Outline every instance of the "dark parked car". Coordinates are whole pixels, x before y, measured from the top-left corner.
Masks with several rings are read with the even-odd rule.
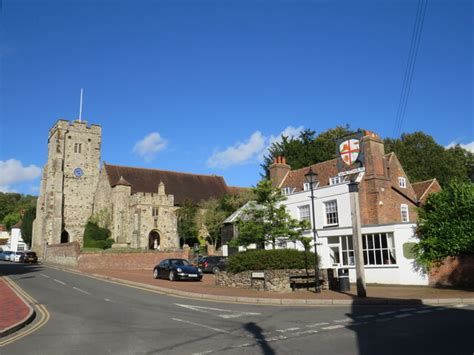
[[[202,272],[216,273],[220,271],[226,270],[227,266],[227,261],[228,261],[227,257],[221,256],[204,256],[199,258],[198,258],[196,262],[198,267],[199,267],[204,271]]]
[[[25,251],[21,257],[20,255],[20,262],[27,263],[38,263],[38,259],[36,253],[31,251]]]
[[[153,273],[154,278],[157,279],[162,278],[169,279],[170,281],[187,279],[188,280],[195,280],[200,281],[202,278],[202,270],[195,266],[185,259],[164,259],[154,268]]]

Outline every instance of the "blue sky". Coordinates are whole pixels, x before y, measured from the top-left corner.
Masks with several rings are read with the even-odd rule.
[[[393,135],[417,5],[417,1],[267,1],[263,0],[197,1],[26,1],[3,0],[0,43],[1,74],[0,90],[0,190],[38,194],[40,170],[47,161],[47,132],[59,118],[72,120],[78,117],[80,87],[84,88],[83,120],[103,126],[102,160],[114,164],[207,174],[223,175],[229,185],[252,186],[259,180],[260,160],[269,144],[283,132],[292,136],[305,127],[319,132],[343,124],[373,130],[385,138]],[[424,131],[445,147],[456,141],[473,150],[473,9],[470,1],[454,0],[439,1],[429,0],[402,132]]]

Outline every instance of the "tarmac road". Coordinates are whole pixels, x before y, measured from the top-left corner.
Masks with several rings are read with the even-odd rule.
[[[50,317],[48,321],[32,333],[0,348],[0,354],[131,354],[199,354],[206,353],[229,354],[289,354],[472,354],[474,350],[472,331],[474,327],[474,305],[458,305],[447,307],[423,306],[335,306],[301,307],[269,306],[201,301],[164,295],[148,290],[110,282],[42,266],[1,263],[1,272],[12,280],[25,292],[46,308]],[[35,321],[19,332],[26,331],[42,320],[38,316]]]

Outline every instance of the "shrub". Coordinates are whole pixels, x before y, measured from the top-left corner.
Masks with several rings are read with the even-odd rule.
[[[268,270],[291,269],[311,269],[314,267],[315,255],[311,252],[307,253],[293,249],[274,249],[272,250],[251,250],[233,255],[229,259],[229,263],[228,270],[231,272],[240,272],[250,270]]]
[[[111,247],[114,242],[114,240],[108,236],[110,236],[110,232],[108,229],[99,227],[96,223],[89,221],[85,227],[84,236],[84,248],[95,248],[106,249]]]

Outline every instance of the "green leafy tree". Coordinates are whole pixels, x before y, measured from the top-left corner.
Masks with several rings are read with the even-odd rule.
[[[33,224],[34,220],[36,217],[36,208],[34,207],[29,207],[25,212],[22,219],[21,233],[23,241],[29,245],[31,245],[32,237]]]
[[[458,145],[450,149],[446,149],[442,146],[436,143],[432,137],[422,132],[415,132],[411,134],[402,134],[401,139],[384,139],[386,153],[393,152],[396,154],[407,175],[412,182],[421,181],[436,178],[443,186],[448,184],[451,180],[456,179],[464,181],[469,181],[472,177],[474,167],[473,160],[474,162],[473,154],[464,149]]]
[[[209,233],[208,240],[214,247],[217,247],[220,241],[222,224],[224,220],[250,200],[252,196],[251,192],[244,191],[240,193],[231,195],[227,194],[218,199],[211,199],[202,203],[200,207],[203,211],[201,218],[200,224],[204,225]]]
[[[10,231],[13,226],[14,225],[20,221],[21,217],[19,212],[10,212],[4,217],[2,222],[6,227],[6,229]]]
[[[86,225],[84,232],[84,248],[95,248],[106,249],[111,247],[114,241],[110,236],[111,234],[109,230],[105,228],[100,227],[93,220],[89,220]]]
[[[0,192],[0,221],[4,221],[3,220],[7,214],[14,212],[17,210],[17,206],[18,200],[19,202],[21,198],[21,194],[15,193],[6,193]]]
[[[269,177],[269,167],[273,162],[274,158],[278,156],[284,156],[287,162],[293,169],[297,169],[317,163],[336,158],[336,139],[351,133],[348,125],[344,126],[338,126],[321,133],[317,137],[315,131],[308,129],[301,132],[297,138],[291,138],[283,136],[281,142],[275,142],[270,146],[268,155],[264,156],[264,161],[261,165],[264,170],[264,176]]]
[[[458,256],[466,254],[474,254],[474,183],[466,182],[453,181],[446,186],[443,190],[437,193],[430,195],[425,204],[418,211],[418,217],[417,234],[420,240],[413,248],[417,261],[420,265],[429,269],[432,264],[440,261],[449,256]]]
[[[287,198],[281,194],[279,189],[272,187],[271,181],[265,179],[260,181],[257,186],[253,190],[256,200],[250,207],[245,210],[242,217],[237,221],[238,231],[238,237],[231,242],[235,245],[247,246],[250,244],[255,243],[262,248],[267,244],[271,244],[274,249],[278,237],[286,237],[292,240],[296,240],[301,237],[303,231],[309,229],[308,222],[295,220],[287,212],[285,206],[280,203]]]
[[[177,212],[177,222],[178,234],[182,241],[186,244],[198,242],[198,234],[199,230],[197,221],[198,215],[197,216],[198,209],[193,203],[189,201],[185,201],[184,203]]]

